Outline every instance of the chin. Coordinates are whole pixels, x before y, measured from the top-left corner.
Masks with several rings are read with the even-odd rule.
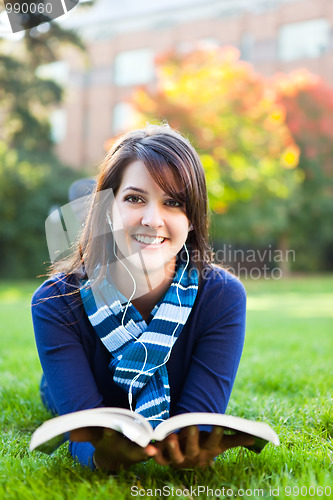
[[[150,255],[154,252],[148,252],[142,251],[139,253],[137,252],[125,258],[125,262],[124,263],[128,262],[130,266],[139,270],[140,271],[156,271],[159,269],[164,268],[167,262],[161,255]]]

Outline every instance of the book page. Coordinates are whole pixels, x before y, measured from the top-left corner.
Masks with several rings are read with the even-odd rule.
[[[48,420],[44,423],[33,433],[30,444],[30,450],[37,449],[46,453],[51,453],[69,437],[65,434],[75,429],[87,427],[100,427],[109,428],[120,432],[140,446],[144,447],[149,443],[152,437],[152,428],[147,420],[143,417],[127,409],[115,408],[94,408],[96,409],[86,410],[65,415]]]
[[[273,429],[267,424],[260,422],[254,422],[243,418],[227,415],[208,413],[188,413],[175,416],[161,423],[154,431],[154,438],[158,440],[163,440],[166,436],[179,429],[193,425],[207,425],[220,426],[234,431],[243,432],[266,441],[272,442],[275,445],[279,445],[279,438]]]

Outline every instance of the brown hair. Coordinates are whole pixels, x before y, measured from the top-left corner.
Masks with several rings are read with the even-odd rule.
[[[104,196],[108,189],[115,197],[121,183],[124,170],[131,163],[138,160],[142,161],[157,184],[163,191],[176,200],[184,203],[187,217],[193,226],[193,230],[189,231],[186,242],[197,266],[200,271],[211,263],[211,250],[208,244],[208,204],[206,184],[204,170],[198,155],[187,139],[166,125],[150,125],[145,128],[124,134],[113,143],[105,158],[98,178],[84,229],[74,246],[70,258],[59,262],[55,262],[51,268],[51,274],[61,271],[70,274],[77,273],[79,269],[94,269],[98,264],[102,265],[108,262],[111,240],[110,232],[107,227],[106,212],[110,205],[110,197]]]

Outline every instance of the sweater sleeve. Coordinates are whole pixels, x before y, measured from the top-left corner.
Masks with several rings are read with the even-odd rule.
[[[186,379],[176,409],[176,413],[197,412],[225,413],[232,389],[243,349],[245,333],[246,297],[245,289],[238,279],[224,271],[206,292],[197,317],[197,323],[195,327],[197,331],[197,338]]]
[[[96,407],[103,406],[102,399],[95,382],[89,362],[80,337],[80,323],[82,319],[82,311],[77,297],[68,294],[74,290],[65,290],[63,284],[49,280],[42,285],[35,293],[32,300],[32,314],[36,343],[43,371],[51,397],[59,415]],[[77,443],[69,442],[69,449],[73,457],[77,459],[83,465],[94,469],[92,457],[95,448],[89,443]]]

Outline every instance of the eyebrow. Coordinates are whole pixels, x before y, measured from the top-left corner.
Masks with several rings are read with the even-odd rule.
[[[135,187],[131,186],[130,186],[126,188],[121,192],[123,192],[129,190],[135,191],[143,194],[148,194],[148,192],[140,188]]]
[[[139,193],[148,195],[149,193],[146,191],[144,189],[132,186],[128,186],[130,187],[126,187],[122,192],[129,191],[127,190],[134,191],[135,191]],[[166,197],[169,195],[166,193],[164,193],[163,196]]]

